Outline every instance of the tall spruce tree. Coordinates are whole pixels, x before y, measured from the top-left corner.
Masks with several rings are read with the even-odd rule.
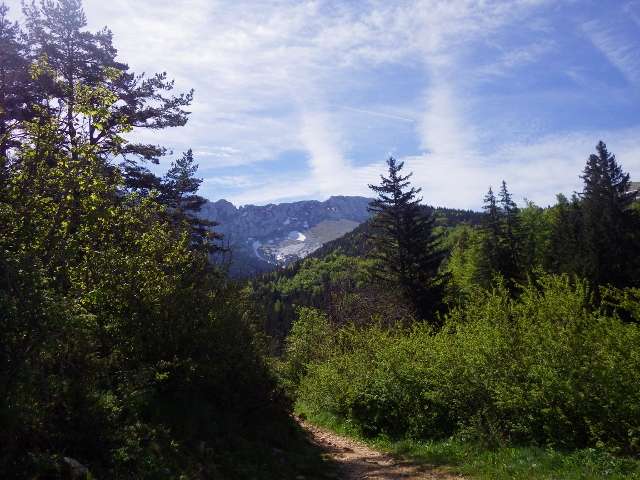
[[[481,249],[483,262],[479,265],[481,283],[486,287],[490,285],[496,273],[500,271],[500,267],[499,263],[500,257],[500,248],[501,226],[502,219],[495,195],[491,186],[484,198],[484,204],[483,206],[484,214],[482,226],[483,234]]]
[[[482,267],[482,276],[484,285],[491,283],[496,275],[500,276],[506,281],[508,286],[513,287],[515,282],[520,279],[518,260],[518,208],[508,190],[506,183],[503,179],[498,197],[496,197],[491,187],[485,196],[483,209],[485,213],[483,225],[484,234],[482,248],[484,260]]]
[[[373,248],[370,255],[376,260],[374,275],[380,280],[393,288],[397,288],[402,296],[411,306],[418,318],[437,324],[436,313],[441,305],[444,279],[438,271],[445,253],[439,246],[439,236],[434,232],[435,216],[421,205],[422,198],[417,197],[421,190],[412,186],[409,180],[413,173],[404,176],[400,174],[405,162],[398,162],[393,157],[387,160],[388,170],[388,177],[381,176],[381,185],[368,185],[377,194],[377,198],[370,203],[369,210],[373,215],[371,237]]]
[[[484,198],[484,202],[483,209],[485,213],[484,225],[491,234],[497,239],[500,234],[500,225],[501,221],[500,212],[497,204],[497,200],[491,186],[490,186],[488,191]]]
[[[634,199],[634,195],[630,190],[630,177],[617,162],[615,156],[609,152],[604,142],[600,141],[596,147],[596,154],[591,154],[581,177],[585,183],[581,194],[583,227],[582,236],[583,246],[581,253],[583,261],[582,273],[596,285],[610,284],[621,287],[638,284],[640,280],[638,259],[640,252],[637,235],[638,217],[630,207]]]
[[[520,233],[518,216],[519,212],[517,205],[513,200],[505,181],[503,179],[499,195],[499,201],[501,216],[500,257],[500,270],[503,276],[510,282],[521,280],[520,276],[519,259],[519,237]]]

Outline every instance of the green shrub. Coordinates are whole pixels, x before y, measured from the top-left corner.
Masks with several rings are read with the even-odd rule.
[[[286,361],[281,365],[280,372],[284,385],[290,392],[294,392],[302,378],[306,375],[309,364],[322,361],[330,357],[333,345],[333,334],[326,314],[316,309],[305,307],[301,307],[297,309],[298,317],[292,327],[290,335],[286,338],[285,353]]]
[[[452,312],[444,329],[436,334],[421,324],[409,330],[344,329],[336,335],[337,347],[329,359],[311,362],[299,388],[300,400],[312,410],[329,412],[350,420],[365,434],[434,438],[458,434],[492,444],[521,443],[563,448],[602,447],[614,452],[640,452],[640,327],[591,308],[591,295],[586,285],[563,276],[543,276],[537,284],[524,287],[521,296],[514,300],[503,289],[475,294],[466,305]]]

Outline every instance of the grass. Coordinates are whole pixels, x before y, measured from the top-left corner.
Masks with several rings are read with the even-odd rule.
[[[469,478],[481,480],[601,480],[640,479],[640,460],[628,458],[615,457],[601,450],[590,449],[568,452],[532,447],[502,447],[491,449],[472,443],[454,439],[434,441],[421,441],[409,439],[391,439],[384,437],[364,438],[353,423],[325,413],[321,414],[312,413],[303,405],[298,404],[296,408],[297,413],[305,417],[309,422],[329,429],[339,434],[357,439],[378,450],[391,453],[420,463],[446,467]]]

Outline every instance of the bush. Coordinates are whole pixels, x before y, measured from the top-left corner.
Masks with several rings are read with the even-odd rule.
[[[640,452],[640,328],[589,306],[592,302],[589,290],[583,282],[573,283],[565,276],[543,276],[539,282],[525,287],[521,296],[514,300],[503,289],[475,294],[465,306],[451,312],[444,329],[436,334],[422,324],[406,330],[385,330],[375,327],[363,329],[345,328],[336,334],[336,348],[328,359],[311,363],[299,389],[299,399],[311,410],[329,412],[352,421],[365,434],[434,438],[458,434],[493,444],[520,443],[566,448],[603,447],[614,452]]]
[[[290,335],[286,338],[285,353],[287,361],[281,365],[280,371],[284,386],[290,393],[294,393],[301,379],[306,375],[309,364],[320,362],[328,358],[331,354],[333,342],[333,337],[330,325],[326,314],[316,309],[305,307],[301,307],[297,309],[298,317],[292,327]]]

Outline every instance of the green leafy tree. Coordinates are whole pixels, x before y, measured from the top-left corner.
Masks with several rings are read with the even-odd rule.
[[[551,234],[553,225],[551,211],[549,208],[545,209],[540,207],[531,201],[526,201],[526,206],[518,211],[518,223],[520,232],[519,243],[520,260],[523,273],[530,274],[536,270],[544,268],[546,256],[550,248]]]
[[[211,266],[207,250],[193,247],[193,231],[187,221],[176,221],[173,209],[160,202],[157,191],[144,195],[126,190],[122,172],[111,164],[108,156],[123,150],[110,150],[95,142],[86,119],[100,117],[112,123],[113,140],[130,126],[126,118],[115,114],[123,103],[110,87],[114,74],[92,79],[73,74],[73,118],[54,89],[43,89],[39,98],[30,104],[30,116],[16,121],[21,141],[15,145],[0,188],[0,452],[0,470],[7,478],[59,478],[70,458],[81,463],[97,478],[145,479],[168,478],[229,478],[227,438],[239,435],[243,441],[256,437],[244,424],[254,427],[286,416],[286,411],[249,328],[245,307],[220,271]],[[60,88],[68,86],[59,66],[42,57],[32,66],[33,81],[55,80]],[[64,3],[43,2],[41,8],[48,9]],[[183,198],[197,191],[182,188]]]
[[[485,235],[482,230],[463,224],[455,227],[447,236],[447,242],[450,246],[450,254],[446,266],[451,277],[447,296],[448,303],[459,304],[466,300],[479,288],[489,288],[491,284],[491,279],[487,263]]]
[[[421,190],[412,186],[409,180],[412,174],[404,176],[401,173],[404,163],[391,158],[387,161],[389,177],[381,176],[381,185],[368,185],[378,196],[371,203],[369,209],[373,215],[371,239],[374,245],[371,257],[376,260],[374,274],[379,280],[396,288],[414,309],[419,318],[438,323],[434,315],[441,304],[444,280],[438,270],[444,258],[444,251],[439,247],[440,239],[434,230],[435,218],[432,214],[427,214],[418,195]]]

